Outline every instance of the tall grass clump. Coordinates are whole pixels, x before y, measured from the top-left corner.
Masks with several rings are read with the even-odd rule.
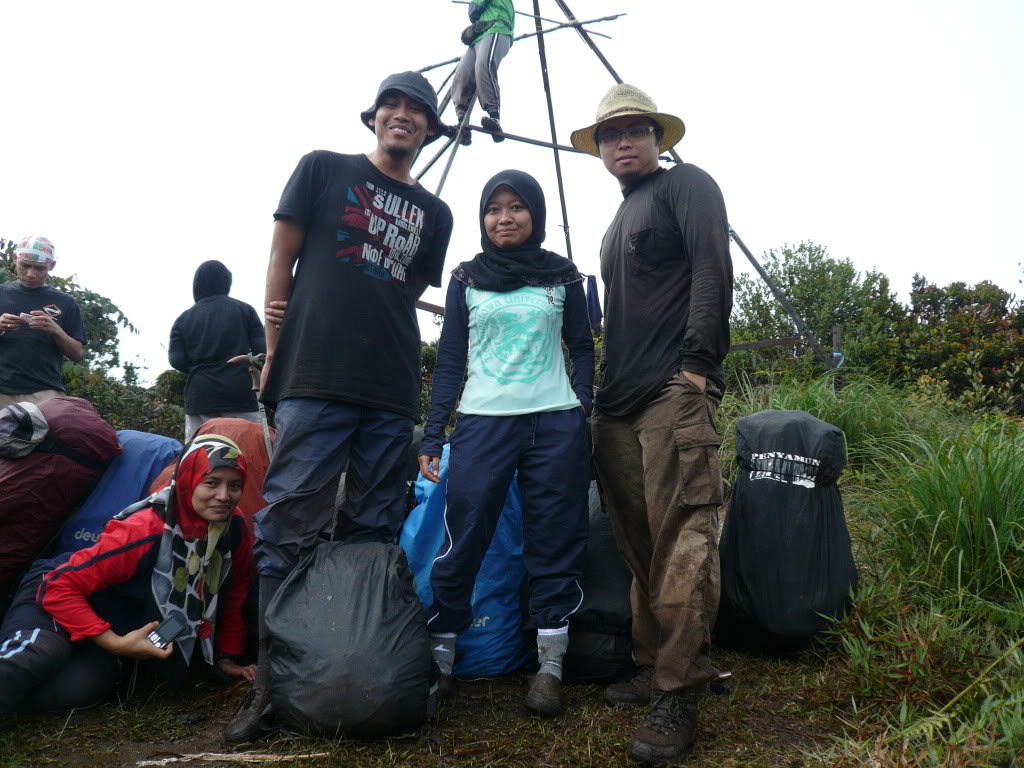
[[[994,422],[984,420],[958,435],[933,444],[922,438],[914,438],[916,450],[888,468],[878,467],[885,476],[885,491],[878,494],[879,504],[891,525],[893,552],[909,577],[936,591],[970,595],[991,606],[997,619],[1000,615],[1011,629],[1024,624],[1024,430],[1005,419]]]
[[[873,446],[858,497],[873,516],[873,528],[867,542],[874,564],[863,583],[852,614],[838,622],[831,634],[838,657],[837,675],[844,680],[855,712],[853,732],[832,751],[827,762],[836,766],[1011,766],[1024,751],[1024,591],[1021,580],[1024,563],[1024,429],[1013,420],[982,418],[970,424],[949,419],[945,429],[907,435],[904,440]]]
[[[892,386],[866,376],[843,374],[842,378],[834,371],[818,377],[809,379],[784,374],[768,384],[754,385],[749,377],[741,376],[736,391],[723,402],[723,438],[726,426],[733,430],[737,419],[767,409],[802,410],[841,429],[845,434],[850,463],[859,467],[871,459],[880,445],[890,448],[904,445],[908,437],[921,429],[922,410],[919,405]]]

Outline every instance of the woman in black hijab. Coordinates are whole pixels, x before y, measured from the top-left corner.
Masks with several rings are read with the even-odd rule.
[[[457,425],[450,439],[445,520],[446,536],[430,573],[434,601],[428,619],[435,659],[442,671],[442,688],[450,682],[457,636],[472,624],[471,598],[475,579],[495,531],[510,486],[518,470],[518,486],[523,500],[524,556],[530,584],[530,618],[538,630],[539,671],[525,700],[529,710],[548,716],[561,714],[561,663],[568,641],[568,622],[583,600],[579,583],[588,532],[587,496],[591,473],[588,417],[593,397],[593,345],[581,276],[571,261],[541,247],[544,240],[546,211],[543,192],[534,177],[514,169],[497,174],[484,185],[479,210],[482,252],[453,271],[446,301],[445,316],[433,381],[432,401],[419,458],[421,471],[427,479],[438,483],[446,429],[464,380]],[[567,374],[561,346],[563,340],[568,350],[572,374]]]

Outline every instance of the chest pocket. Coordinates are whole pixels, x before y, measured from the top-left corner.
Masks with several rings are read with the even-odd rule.
[[[627,239],[626,252],[626,259],[630,275],[640,275],[653,271],[657,266],[655,239],[655,228],[646,228],[630,234]]]

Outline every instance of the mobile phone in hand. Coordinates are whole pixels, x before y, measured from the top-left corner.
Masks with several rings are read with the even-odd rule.
[[[147,636],[151,643],[158,648],[162,649],[179,636],[186,630],[186,626],[182,619],[176,615],[172,615],[163,621]]]

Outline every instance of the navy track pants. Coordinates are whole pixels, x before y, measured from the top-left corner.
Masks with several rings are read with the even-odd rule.
[[[263,494],[268,506],[255,515],[256,539],[254,550],[258,574],[285,579],[301,558],[313,551],[333,527],[335,540],[395,543],[404,520],[406,493],[406,464],[414,426],[414,419],[384,410],[364,408],[337,401],[309,398],[286,398],[279,403],[275,413],[277,428],[275,451],[264,481]],[[342,519],[336,520],[335,507],[340,476],[347,468],[346,493]]]
[[[121,660],[88,640],[73,643],[66,632],[33,599],[41,574],[37,578],[24,582],[20,587],[14,604],[0,627],[0,713],[24,711],[63,711],[86,708],[102,702],[118,684],[124,668]]]
[[[445,517],[446,535],[430,573],[433,599],[428,626],[433,633],[462,633],[472,625],[471,597],[477,574],[495,532],[513,476],[518,469],[518,486],[523,500],[524,560],[529,579],[529,614],[538,630],[563,629],[582,601],[583,594],[578,581],[582,572],[589,530],[588,493],[591,476],[591,455],[589,430],[582,407],[576,409],[511,416],[460,415],[450,441]]]

